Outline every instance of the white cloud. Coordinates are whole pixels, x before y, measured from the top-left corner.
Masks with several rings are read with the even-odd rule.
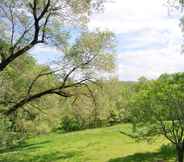
[[[114,0],[114,2],[110,2],[106,4],[105,5],[104,12],[101,14],[93,15],[89,24],[89,27],[92,28],[101,27],[99,28],[109,29],[117,33],[127,32],[131,32],[133,30],[137,29],[141,29],[146,26],[147,27],[157,27],[157,23],[160,22],[160,26],[164,27],[169,25],[171,23],[169,22],[162,21],[163,18],[167,17],[167,12],[166,8],[163,8],[163,0],[141,0],[137,1],[133,0]]]
[[[104,13],[97,15],[93,15],[89,24],[89,28],[92,30],[95,28],[106,29],[110,30],[117,34],[117,37],[119,41],[118,48],[118,61],[117,59],[119,79],[124,80],[137,80],[140,76],[145,76],[149,78],[154,78],[158,77],[161,73],[171,73],[180,71],[184,71],[184,55],[181,55],[181,49],[182,37],[181,30],[179,26],[179,19],[182,13],[172,10],[172,13],[168,14],[168,8],[163,5],[163,0],[141,0],[137,1],[133,0],[114,0],[114,3],[106,3]]]
[[[133,53],[131,52],[126,52],[122,54],[119,55],[118,60],[118,72],[120,75],[120,79],[123,80],[137,80],[139,77],[144,76],[150,79],[157,78],[160,74],[165,73],[169,73],[180,72],[184,71],[184,55],[180,53],[180,47],[172,49],[168,49],[152,50],[153,49],[142,51],[137,51]]]

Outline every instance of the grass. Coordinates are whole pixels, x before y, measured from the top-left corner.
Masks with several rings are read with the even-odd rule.
[[[121,125],[117,125],[112,127],[89,130],[82,131],[64,134],[54,133],[48,135],[36,137],[28,140],[26,144],[11,150],[3,150],[0,154],[0,162],[155,162],[158,160],[164,159],[168,162],[173,159],[175,155],[172,147],[165,145],[167,142],[160,139],[156,143],[152,144],[144,142],[138,143],[126,136],[120,133],[120,130],[128,131],[130,130],[130,126],[126,124]]]

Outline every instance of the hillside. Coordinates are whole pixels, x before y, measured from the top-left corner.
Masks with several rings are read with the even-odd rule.
[[[95,129],[76,132],[64,134],[55,133],[48,135],[36,137],[28,140],[25,145],[15,149],[9,150],[5,150],[1,151],[0,158],[0,162],[150,162],[155,161],[159,159],[171,159],[175,156],[172,148],[166,145],[162,145],[167,142],[163,142],[160,138],[156,143],[152,144],[144,142],[138,143],[131,139],[121,134],[119,130],[130,130],[130,125],[124,124],[122,125],[117,125],[112,127]]]

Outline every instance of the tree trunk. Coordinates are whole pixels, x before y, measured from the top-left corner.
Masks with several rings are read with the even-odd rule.
[[[183,144],[178,144],[176,147],[177,161],[178,162],[184,162],[184,149]]]

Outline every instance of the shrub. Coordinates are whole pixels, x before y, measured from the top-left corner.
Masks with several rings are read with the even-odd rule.
[[[1,116],[0,121],[0,149],[3,150],[1,149],[11,148],[24,142],[25,136],[26,135],[21,132],[15,132],[15,131],[11,129],[12,124],[10,120],[6,118],[2,118]]]
[[[82,129],[82,127],[80,123],[77,119],[76,119],[72,117],[66,116],[64,117],[63,117],[61,121],[58,129],[61,130],[65,131],[63,132],[68,132],[80,130]]]

